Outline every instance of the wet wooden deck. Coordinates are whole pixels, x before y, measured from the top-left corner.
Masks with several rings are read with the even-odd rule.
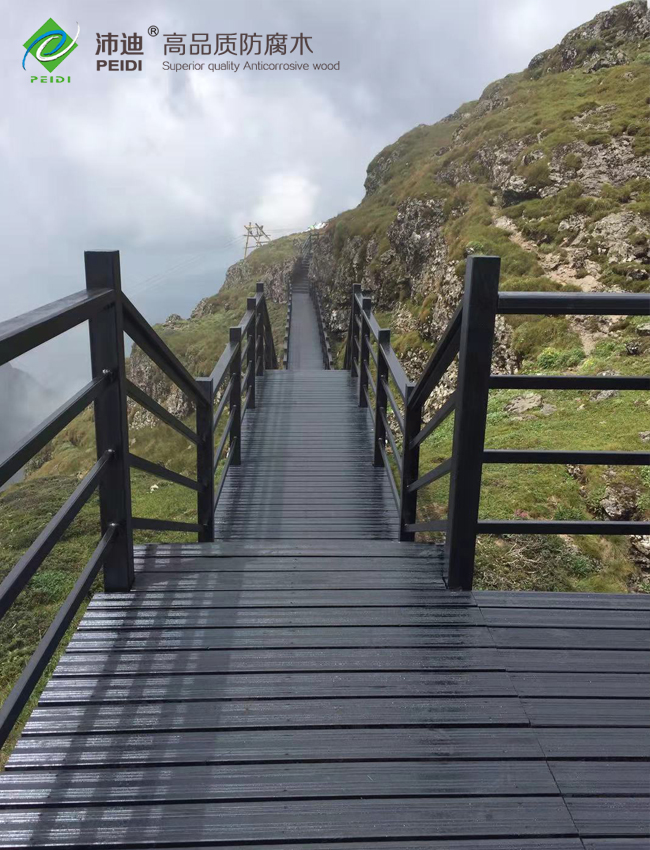
[[[408,841],[399,848],[521,848],[531,850],[647,848],[649,832],[650,699],[647,650],[650,639],[650,598],[639,596],[506,593],[450,593],[443,585],[440,556],[429,547],[389,542],[342,541],[308,543],[261,542],[152,546],[139,549],[136,589],[129,595],[96,595],[44,693],[0,781],[0,846],[226,846],[349,841],[358,847]]]
[[[0,780],[0,847],[234,847],[318,850],[646,850],[650,844],[650,597],[577,594],[449,592],[444,583],[441,549],[397,542],[395,512],[381,472],[370,465],[370,440],[346,373],[293,371],[265,376],[257,409],[246,414],[242,467],[234,473],[217,517],[220,543],[138,547],[136,585],[130,594],[96,594],[44,692]]]

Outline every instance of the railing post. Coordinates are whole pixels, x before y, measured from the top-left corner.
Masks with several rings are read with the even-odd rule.
[[[468,258],[463,299],[455,414],[446,547],[449,566],[448,582],[451,589],[472,590],[484,444],[495,320],[497,310],[500,261],[499,257],[479,256]]]
[[[357,377],[357,368],[354,361],[355,357],[355,347],[354,342],[357,331],[356,326],[356,318],[360,308],[359,308],[356,296],[361,294],[361,284],[354,284],[352,290],[352,302],[350,318],[349,347],[349,361],[345,366],[350,369],[352,377]]]
[[[212,378],[196,378],[197,384],[203,395],[203,399],[197,399],[196,410],[196,423],[198,440],[197,449],[197,479],[201,487],[197,494],[197,505],[198,523],[204,527],[199,533],[198,538],[199,542],[212,542],[214,538],[214,468],[213,411],[214,392]]]
[[[411,442],[420,431],[422,416],[422,408],[412,404],[411,399],[414,388],[414,384],[407,384],[404,412],[404,430],[402,456],[402,467],[400,505],[400,525],[399,540],[404,541],[412,541],[416,538],[414,532],[406,531],[406,525],[416,523],[417,501],[417,492],[409,492],[408,487],[419,478],[419,445],[412,447]]]
[[[247,395],[250,389],[250,396],[248,400],[247,409],[255,409],[256,359],[256,325],[257,301],[255,297],[251,297],[247,299],[247,310],[253,310],[253,320],[248,324],[247,337],[248,344],[247,349],[246,367],[248,372],[248,378],[244,389]]]
[[[369,362],[369,328],[366,322],[366,318],[370,316],[372,302],[370,297],[363,297],[360,315],[361,320],[359,338],[359,371],[358,402],[360,407],[367,407],[366,392],[368,385],[368,375],[366,366]]]
[[[230,368],[230,378],[232,385],[229,403],[229,407],[232,418],[232,423],[230,437],[230,451],[233,455],[229,465],[236,466],[241,465],[241,342],[242,336],[240,327],[230,327],[230,343],[237,346],[237,352],[233,358]]]
[[[257,340],[256,344],[256,372],[258,376],[263,376],[265,363],[264,354],[265,346],[264,323],[264,316],[263,312],[264,306],[264,285],[261,281],[256,284],[256,292],[260,297],[256,301],[256,334]],[[258,357],[259,359],[259,367],[257,364]]]
[[[378,353],[376,383],[375,424],[374,433],[374,452],[373,465],[377,467],[383,467],[383,459],[380,446],[386,442],[386,434],[381,412],[382,408],[388,416],[387,397],[383,382],[388,380],[389,369],[387,360],[382,346],[389,347],[391,334],[390,329],[379,329],[377,349]]]
[[[86,251],[84,257],[87,290],[112,289],[116,300],[89,321],[90,348],[92,376],[98,377],[109,372],[113,380],[94,403],[94,409],[97,455],[101,457],[108,450],[113,450],[114,456],[99,487],[101,531],[104,535],[111,524],[117,526],[117,534],[104,566],[104,586],[106,591],[129,591],[134,579],[131,490],[128,457],[128,432],[123,317],[121,290],[120,260],[118,251]]]

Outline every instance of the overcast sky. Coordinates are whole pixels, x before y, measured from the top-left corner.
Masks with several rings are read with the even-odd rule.
[[[2,178],[0,320],[83,288],[83,249],[120,249],[124,288],[152,323],[174,311],[187,316],[197,300],[218,290],[227,266],[241,257],[243,223],[258,220],[275,236],[328,218],[362,200],[366,165],[379,150],[419,123],[432,123],[479,94],[490,81],[523,68],[535,53],[555,45],[566,32],[611,5],[607,0],[337,0],[277,0],[158,2],[35,1],[28,4],[5,3],[2,33],[2,109],[0,113],[0,173]],[[173,72],[162,70],[163,60],[190,61],[193,57],[163,56],[165,33],[208,33],[213,46],[217,33],[310,35],[312,51],[302,62],[340,62],[340,70],[327,72]],[[57,69],[70,84],[29,83],[31,75],[46,73],[31,55],[22,69],[23,43],[51,17],[72,36],[80,25],[78,47]],[[96,71],[96,32],[143,35],[143,72]],[[84,330],[19,363],[55,382],[75,381],[85,368],[80,355],[63,371],[61,352],[86,350]],[[238,57],[208,57],[200,61],[245,61]],[[153,24],[161,31],[154,39],[146,33]]]

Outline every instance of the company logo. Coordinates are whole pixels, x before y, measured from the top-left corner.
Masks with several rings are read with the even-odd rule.
[[[42,27],[33,34],[23,45],[26,49],[21,66],[26,70],[25,63],[28,53],[35,57],[48,72],[52,72],[68,55],[76,49],[80,29],[78,23],[76,35],[73,40],[51,17]]]

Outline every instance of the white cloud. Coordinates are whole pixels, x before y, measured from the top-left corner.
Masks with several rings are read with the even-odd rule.
[[[264,178],[262,185],[262,195],[254,209],[254,219],[261,224],[271,220],[279,231],[298,227],[302,230],[311,223],[316,211],[316,203],[319,192],[319,187],[305,176],[297,173],[277,173]]]

